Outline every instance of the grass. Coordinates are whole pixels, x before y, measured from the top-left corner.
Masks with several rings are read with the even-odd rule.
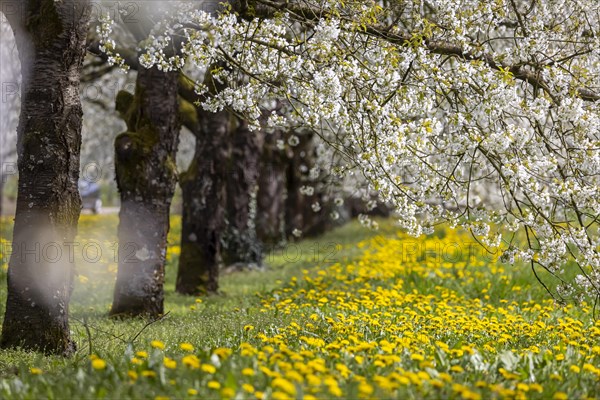
[[[170,312],[165,318],[144,328],[148,321],[137,319],[125,321],[107,319],[116,267],[112,259],[117,221],[116,216],[82,216],[79,243],[94,243],[101,251],[102,259],[92,263],[81,262],[71,306],[71,329],[79,350],[75,357],[67,359],[20,351],[0,351],[0,397],[5,398],[315,398],[586,398],[600,393],[600,324],[594,320],[591,307],[585,303],[563,307],[554,304],[526,267],[499,264],[476,248],[469,237],[447,230],[418,240],[399,233],[390,221],[379,221],[381,228],[376,234],[354,222],[316,239],[311,239],[267,252],[268,270],[235,273],[222,277],[222,295],[203,298],[192,298],[174,294],[174,281],[179,250],[180,220],[173,216],[169,243],[165,309]],[[5,239],[10,238],[10,223],[3,222],[0,231]],[[2,305],[7,294],[4,285],[0,290]]]

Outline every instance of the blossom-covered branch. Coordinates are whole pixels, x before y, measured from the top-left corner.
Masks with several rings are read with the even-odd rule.
[[[508,262],[517,257],[545,270],[558,298],[585,292],[597,297],[600,286],[600,263],[598,223],[600,204],[600,6],[594,1],[567,2],[558,0],[542,2],[464,0],[458,8],[457,1],[445,0],[433,3],[393,2],[387,9],[372,1],[337,2],[331,1],[280,2],[261,0],[235,3],[216,16],[194,9],[184,10],[155,29],[154,40],[150,40],[140,61],[145,66],[157,65],[165,69],[180,68],[183,61],[199,70],[221,65],[210,70],[214,78],[228,86],[211,95],[201,81],[196,83],[197,92],[207,95],[202,107],[213,112],[226,107],[246,116],[257,130],[260,118],[275,103],[281,108],[267,120],[268,127],[303,126],[319,132],[325,145],[320,153],[325,161],[341,153],[346,161],[337,171],[359,171],[383,199],[395,204],[399,223],[414,234],[429,233],[437,223],[446,222],[466,228],[491,251],[500,251]],[[167,37],[180,37],[183,44],[181,54],[170,55]],[[520,230],[526,237],[527,246],[519,249],[512,237]],[[579,270],[578,278],[573,282],[570,265]]]

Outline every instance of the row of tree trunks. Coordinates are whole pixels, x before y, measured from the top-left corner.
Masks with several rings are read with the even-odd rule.
[[[8,293],[0,343],[2,347],[20,347],[56,354],[71,354],[75,347],[69,335],[68,315],[73,273],[72,254],[81,204],[78,188],[79,160],[81,141],[82,111],[79,93],[79,80],[84,56],[89,14],[89,3],[85,1],[24,0],[16,12],[5,14],[15,34],[22,68],[22,99],[17,144],[19,177],[16,214],[14,226],[12,254],[9,261],[8,280]]]
[[[115,141],[115,165],[117,185],[121,196],[118,233],[119,243],[119,264],[111,315],[139,315],[158,316],[163,314],[163,290],[170,206],[177,180],[177,173],[175,160],[180,128],[177,82],[179,73],[175,72],[163,72],[154,67],[150,69],[140,68],[138,72],[135,92],[133,96],[127,92],[120,92],[117,99],[117,108],[127,123],[128,131],[119,135]]]
[[[23,2],[25,14],[6,15],[16,36],[23,72],[23,96],[18,134],[19,184],[12,253],[9,265],[7,306],[0,342],[1,347],[21,347],[59,354],[70,354],[75,348],[69,336],[68,311],[73,273],[72,252],[81,203],[77,188],[82,114],[79,96],[79,82],[85,47],[89,8],[88,1],[31,0]],[[218,292],[219,263],[261,264],[262,252],[259,238],[268,243],[279,243],[296,228],[311,234],[321,233],[327,227],[323,213],[311,210],[313,202],[323,203],[327,200],[320,191],[311,196],[300,195],[299,188],[311,180],[305,177],[314,156],[311,138],[307,136],[293,152],[285,153],[277,149],[276,142],[283,139],[282,131],[264,136],[249,131],[248,124],[223,111],[214,114],[197,109],[193,130],[197,140],[194,161],[181,178],[184,202],[180,265],[177,280],[177,291],[186,294]],[[155,68],[138,70],[135,93],[120,92],[117,101],[117,109],[127,124],[127,130],[115,139],[115,168],[121,203],[119,229],[119,266],[111,315],[156,317],[163,314],[163,287],[170,205],[177,180],[175,159],[179,134],[178,72],[161,72]],[[146,36],[145,26],[130,28],[138,39]],[[222,255],[221,244],[227,244]]]

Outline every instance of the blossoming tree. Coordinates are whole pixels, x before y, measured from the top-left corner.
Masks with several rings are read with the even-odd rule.
[[[212,113],[227,108],[256,121],[273,103],[283,104],[285,112],[273,113],[267,124],[272,128],[301,125],[317,133],[329,146],[330,153],[342,155],[347,163],[336,172],[359,170],[384,201],[394,203],[400,224],[415,235],[431,232],[441,221],[467,228],[489,251],[500,251],[509,262],[516,257],[528,262],[543,282],[553,282],[548,289],[559,299],[581,290],[596,297],[600,292],[600,261],[598,227],[600,208],[600,6],[594,1],[441,0],[436,2],[310,1],[255,0],[230,2],[230,8],[215,16],[197,9],[183,9],[158,28],[140,59],[142,64],[168,70],[181,68],[186,61],[201,69],[219,62],[227,66],[214,73],[214,79],[230,83],[225,89],[206,97],[201,106]],[[182,53],[174,57],[168,55],[169,37],[182,37]],[[195,84],[198,94],[208,94],[208,88],[200,81]],[[526,246],[518,247],[514,239],[522,231]]]

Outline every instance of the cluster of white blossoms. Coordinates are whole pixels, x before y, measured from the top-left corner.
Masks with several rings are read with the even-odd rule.
[[[109,13],[98,15],[98,23],[96,27],[96,31],[100,44],[99,49],[106,54],[109,65],[116,65],[126,70],[129,68],[125,63],[124,58],[119,53],[115,51],[116,45],[115,41],[113,38],[113,27],[114,21]]]
[[[415,235],[429,232],[442,221],[466,228],[489,250],[507,253],[504,258],[528,260],[545,283],[563,287],[562,293],[584,290],[592,296],[600,296],[600,236],[598,220],[600,213],[600,6],[596,0],[530,0],[446,0],[405,2],[384,10],[376,1],[340,2],[336,1],[286,2],[263,0],[252,18],[238,16],[231,10],[212,15],[201,11],[183,12],[172,18],[170,34],[184,39],[180,54],[167,57],[165,40],[151,40],[141,60],[145,66],[177,69],[184,62],[210,71],[226,88],[206,97],[203,106],[212,111],[229,108],[247,116],[256,129],[267,104],[283,104],[284,110],[266,121],[281,128],[302,126],[315,132],[331,150],[327,157],[338,153],[344,161],[336,171],[358,171],[383,200],[394,204],[401,225]],[[528,246],[516,248],[513,232]],[[578,269],[579,278],[571,279],[573,268]],[[565,283],[577,285],[566,290]]]

